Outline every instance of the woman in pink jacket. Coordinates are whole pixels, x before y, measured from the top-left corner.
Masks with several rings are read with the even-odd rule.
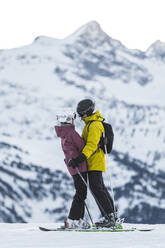
[[[83,140],[80,136],[75,130],[74,123],[74,119],[76,118],[76,114],[74,113],[68,113],[70,112],[59,115],[57,115],[57,119],[59,123],[60,124],[55,126],[55,129],[57,136],[61,138],[61,144],[65,157],[64,161],[65,161],[67,168],[73,179],[76,192],[74,196],[69,214],[67,221],[65,222],[65,226],[69,228],[89,228],[89,224],[87,221],[83,220],[85,207],[85,201],[87,194],[87,187],[78,173],[77,168],[73,168],[68,166],[69,161],[73,158],[75,158],[80,154],[83,149],[85,145],[84,141]],[[78,168],[85,181],[87,181],[87,165],[86,161],[85,161],[80,164]]]

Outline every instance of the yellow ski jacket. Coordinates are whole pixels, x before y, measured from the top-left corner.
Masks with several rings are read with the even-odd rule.
[[[97,111],[92,115],[81,119],[86,123],[84,124],[86,124],[83,130],[82,137],[86,144],[83,150],[82,151],[83,154],[87,157],[88,171],[96,170],[99,171],[104,171],[105,173],[106,168],[105,155],[103,151],[98,145],[101,137],[104,131],[104,128],[102,123],[103,119],[103,117],[101,116],[99,111]],[[91,123],[89,122],[94,121]]]

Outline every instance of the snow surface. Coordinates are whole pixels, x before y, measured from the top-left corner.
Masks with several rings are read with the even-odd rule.
[[[137,232],[114,233],[93,233],[71,232],[43,232],[38,229],[38,224],[33,224],[30,223],[26,224],[0,224],[0,247],[3,248],[74,248],[72,247],[81,248],[108,248],[112,247],[121,248],[164,248],[165,236],[165,225],[141,225],[125,224],[125,227],[150,228],[150,227],[155,229],[150,232],[143,232],[135,231]],[[60,225],[58,224],[47,224],[47,226],[55,227]],[[45,226],[45,224],[40,224],[41,226]]]

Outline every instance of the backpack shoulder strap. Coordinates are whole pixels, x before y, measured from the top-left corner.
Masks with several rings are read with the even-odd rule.
[[[92,123],[93,122],[98,120],[93,120],[91,121],[90,121],[88,125],[87,130],[89,133],[89,128]],[[103,124],[104,118],[102,122],[101,120],[102,125],[105,126]]]
[[[90,121],[88,125],[87,130],[89,133],[89,128],[92,122],[94,122],[94,120],[93,120],[91,121]]]

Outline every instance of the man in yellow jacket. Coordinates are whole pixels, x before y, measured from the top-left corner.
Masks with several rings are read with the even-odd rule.
[[[85,122],[85,126],[83,130],[82,137],[86,144],[81,153],[78,157],[70,160],[69,165],[74,168],[78,167],[83,161],[87,160],[88,168],[88,177],[90,188],[94,197],[103,217],[102,221],[95,223],[97,227],[114,227],[115,225],[114,205],[111,197],[104,184],[102,173],[106,171],[106,166],[105,155],[102,149],[100,148],[99,143],[104,131],[104,128],[102,123],[103,119],[99,111],[94,112],[95,105],[93,101],[89,99],[84,99],[78,103],[77,107],[77,111],[82,120]],[[87,174],[85,178],[87,182]]]

